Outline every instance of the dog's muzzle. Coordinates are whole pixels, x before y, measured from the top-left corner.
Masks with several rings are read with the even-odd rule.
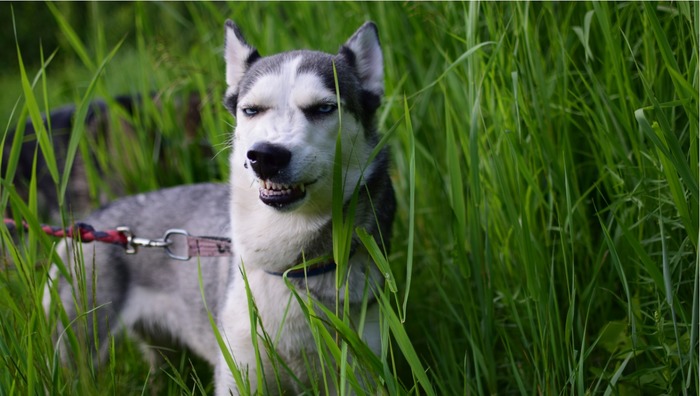
[[[281,181],[284,179],[284,171],[288,166],[291,161],[292,155],[291,151],[283,147],[265,142],[258,142],[253,145],[246,155],[251,168],[255,173],[259,180],[260,190],[260,198],[263,203],[276,208],[282,208],[301,200],[306,196],[306,186],[302,183],[285,183]]]

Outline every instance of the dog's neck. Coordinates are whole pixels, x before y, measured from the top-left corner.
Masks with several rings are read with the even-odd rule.
[[[333,257],[333,227],[330,213],[326,215],[324,220],[291,213],[279,213],[273,210],[264,210],[262,216],[251,219],[251,213],[256,213],[253,208],[239,205],[256,198],[257,190],[252,192],[249,185],[243,186],[234,184],[232,215],[232,224],[237,228],[234,233],[234,248],[238,265],[243,264],[247,270],[260,269],[268,273],[279,274],[301,263],[325,256]],[[362,228],[375,238],[380,247],[384,247],[388,250],[395,205],[395,199],[390,179],[385,167],[382,163],[365,180],[359,188],[354,214],[354,228]],[[353,237],[347,282],[363,282],[370,280],[374,283],[381,283],[382,278],[359,241]],[[329,291],[334,289],[336,275],[332,270],[315,275],[307,286],[311,286],[310,291],[320,299],[327,299]],[[382,151],[377,161],[382,162],[388,161],[386,151]],[[383,207],[375,211],[372,202],[382,203]],[[236,198],[236,194],[251,194],[246,198]],[[306,279],[293,279],[297,283],[304,283]],[[349,201],[344,204],[347,214]],[[362,296],[351,296],[351,300],[357,298]]]

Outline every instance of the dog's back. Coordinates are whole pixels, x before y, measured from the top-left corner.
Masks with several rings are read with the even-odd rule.
[[[126,255],[123,246],[98,243],[77,245],[72,241],[64,241],[59,250],[70,276],[59,276],[59,266],[52,267],[52,280],[47,287],[55,287],[70,321],[87,312],[85,326],[76,321],[74,329],[86,337],[84,345],[99,345],[95,361],[103,360],[108,347],[108,334],[118,335],[118,329],[146,333],[150,339],[155,334],[185,345],[211,363],[215,362],[218,350],[207,315],[199,285],[199,266],[201,265],[203,291],[207,307],[215,317],[229,276],[230,258],[194,258],[188,261],[180,261],[169,258],[163,249],[141,248],[136,255]],[[160,238],[165,230],[187,225],[187,230],[194,235],[228,235],[230,229],[228,211],[229,192],[225,184],[199,184],[166,189],[119,199],[83,220],[97,230],[113,229],[120,225],[129,227],[134,235],[145,238]],[[173,237],[173,251],[183,250],[184,238]],[[51,295],[48,289],[45,295],[45,307],[49,309]],[[67,287],[69,279],[73,282],[73,287]],[[80,255],[73,251],[79,245]]]

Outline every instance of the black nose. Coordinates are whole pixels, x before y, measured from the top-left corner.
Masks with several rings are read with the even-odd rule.
[[[268,143],[260,142],[253,145],[247,153],[247,157],[252,168],[259,178],[264,179],[270,179],[276,175],[289,164],[292,154],[290,151],[283,147]]]

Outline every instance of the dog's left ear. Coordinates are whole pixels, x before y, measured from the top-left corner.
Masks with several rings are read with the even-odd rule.
[[[366,22],[354,33],[340,49],[339,54],[347,57],[350,63],[354,65],[359,75],[361,84],[364,89],[380,97],[384,94],[383,58],[376,25],[372,22]]]

